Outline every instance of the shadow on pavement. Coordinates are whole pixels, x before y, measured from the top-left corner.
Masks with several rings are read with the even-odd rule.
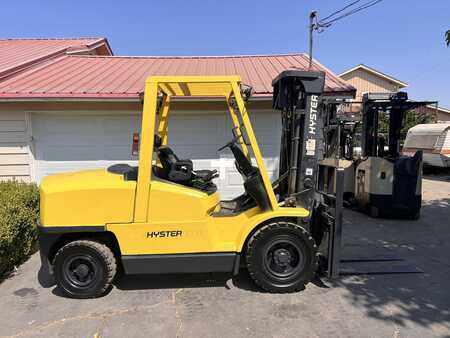
[[[245,269],[241,269],[238,276],[233,276],[229,273],[209,273],[187,274],[141,275],[120,275],[114,283],[115,287],[121,290],[163,289],[194,288],[217,287],[231,289],[233,286],[245,290],[258,292],[259,290],[254,284]]]
[[[420,267],[425,272],[421,274],[402,274],[354,276],[342,277],[338,280],[331,283],[334,287],[340,287],[346,290],[344,297],[348,299],[351,304],[365,312],[367,316],[380,320],[394,323],[399,326],[407,326],[410,321],[427,328],[432,328],[433,335],[450,337],[450,292],[448,287],[450,276],[450,197],[436,200],[424,201],[422,207],[422,217],[417,221],[403,221],[379,219],[373,219],[354,213],[350,215],[351,221],[344,230],[344,251],[348,256],[378,254],[385,252],[392,253],[406,259]],[[351,240],[345,239],[346,234],[350,236]]]

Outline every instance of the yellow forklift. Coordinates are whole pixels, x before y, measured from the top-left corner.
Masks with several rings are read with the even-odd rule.
[[[333,195],[320,192],[318,162],[321,156],[322,138],[321,96],[324,84],[324,73],[292,70],[281,73],[274,81],[274,108],[281,111],[283,127],[280,155],[280,177],[274,182],[270,182],[245,104],[249,91],[242,85],[239,76],[153,76],[146,79],[139,149],[139,165],[135,167],[120,163],[101,170],[90,170],[47,176],[41,183],[41,219],[38,227],[42,268],[53,274],[57,284],[67,295],[77,298],[99,297],[109,288],[120,266],[126,274],[221,272],[238,273],[241,266],[246,267],[256,284],[268,292],[292,292],[302,289],[313,277],[318,269],[319,261],[330,276],[338,276],[342,189]],[[169,145],[169,123],[170,103],[177,97],[221,98],[226,102],[233,128],[230,132],[231,141],[218,150],[229,148],[234,155],[236,167],[242,177],[245,192],[232,200],[222,201],[213,180],[218,174],[213,170],[196,170],[192,161],[173,151]]]

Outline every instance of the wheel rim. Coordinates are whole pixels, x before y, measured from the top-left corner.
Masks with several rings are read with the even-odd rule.
[[[76,255],[66,260],[64,264],[64,275],[67,281],[75,287],[80,288],[85,288],[89,286],[94,281],[97,274],[97,270],[96,265],[92,257],[85,255]]]
[[[274,240],[267,245],[265,249],[264,264],[268,272],[279,278],[289,278],[301,272],[305,264],[305,258],[303,253],[298,244],[288,239],[281,240]]]

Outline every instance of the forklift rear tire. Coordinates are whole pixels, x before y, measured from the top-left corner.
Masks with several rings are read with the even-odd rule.
[[[296,224],[288,222],[275,222],[263,226],[254,233],[248,242],[246,250],[246,262],[249,273],[256,284],[264,290],[271,293],[287,293],[303,290],[305,285],[313,278],[318,268],[318,260],[316,244],[310,234],[303,228]]]
[[[74,298],[92,298],[101,296],[108,290],[116,273],[117,265],[114,255],[110,249],[104,244],[90,240],[78,240],[69,243],[58,250],[54,260],[54,274],[57,285],[61,288],[65,295]]]

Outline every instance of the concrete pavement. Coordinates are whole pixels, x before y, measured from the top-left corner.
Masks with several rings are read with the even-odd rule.
[[[420,221],[403,221],[374,219],[346,209],[344,229],[344,257],[356,256],[398,255],[422,269],[424,274],[348,276],[333,282],[317,279],[302,292],[284,295],[263,293],[256,290],[244,270],[234,280],[227,274],[152,276],[128,276],[120,278],[110,293],[100,299],[76,300],[62,297],[51,281],[41,277],[38,282],[39,257],[36,253],[12,276],[0,284],[0,336],[27,337],[322,337],[450,337],[450,181],[433,178],[424,180],[424,205]]]

